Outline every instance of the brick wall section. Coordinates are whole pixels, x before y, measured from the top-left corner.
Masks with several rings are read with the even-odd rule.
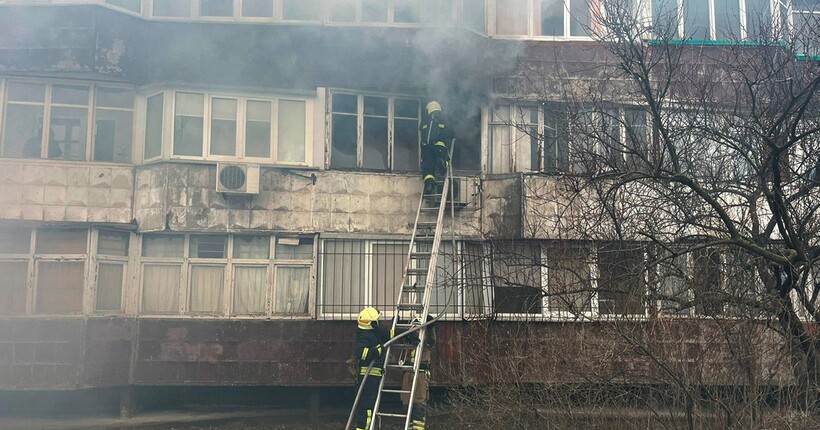
[[[132,219],[132,199],[133,175],[131,166],[123,166],[63,163],[43,161],[0,160],[0,219],[29,221],[129,223]]]

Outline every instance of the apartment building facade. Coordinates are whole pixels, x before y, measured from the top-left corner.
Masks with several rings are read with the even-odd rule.
[[[460,341],[471,336],[471,319],[538,319],[537,336],[558,342],[569,321],[627,314],[639,320],[662,311],[663,303],[648,303],[638,295],[596,295],[593,282],[607,282],[604,244],[585,244],[558,251],[550,229],[539,224],[559,203],[542,197],[555,179],[576,169],[569,144],[555,133],[525,133],[525,129],[561,130],[562,120],[552,105],[519,92],[521,64],[537,62],[543,67],[580,71],[605,60],[605,53],[587,34],[593,16],[587,1],[507,0],[112,0],[104,1],[0,1],[0,336],[0,391],[119,389],[127,400],[133,386],[264,386],[324,388],[351,384],[345,361],[351,354],[354,315],[367,304],[390,310],[401,273],[420,191],[418,125],[428,99],[441,101],[457,135],[452,165],[460,182],[454,237],[445,247],[433,311],[446,315],[438,328],[437,385],[475,378]],[[697,9],[679,6],[686,16],[677,31],[705,42],[720,40],[725,33],[745,37],[757,31],[749,17],[768,12],[773,21],[790,20],[796,8],[773,8],[768,2],[703,0]],[[561,278],[530,262],[547,260],[588,276],[591,290],[558,301],[537,294]],[[636,127],[649,127],[641,107],[622,103],[613,108]],[[704,255],[704,264],[686,263],[712,282],[720,282]],[[536,379],[561,381],[564,377],[557,364]],[[514,248],[516,259],[493,258],[493,249]],[[676,317],[707,315],[715,310],[693,308]],[[517,278],[506,287],[490,281],[505,274]],[[646,5],[646,17],[669,5]],[[643,255],[622,255],[617,258],[640,263]]]

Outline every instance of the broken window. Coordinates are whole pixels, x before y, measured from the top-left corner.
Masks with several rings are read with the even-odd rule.
[[[361,168],[381,171],[392,170],[397,171],[418,169],[418,150],[419,100],[378,96],[362,96],[340,93],[334,93],[332,97],[332,121],[331,154],[330,167],[335,168]]]
[[[538,243],[529,241],[516,241],[493,244],[493,262],[494,310],[495,314],[530,314],[541,315],[543,311],[542,306],[541,273],[541,251]]]

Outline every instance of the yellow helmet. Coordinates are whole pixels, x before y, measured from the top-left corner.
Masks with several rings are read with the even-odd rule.
[[[373,328],[378,325],[378,321],[380,317],[380,312],[374,307],[367,307],[361,311],[358,315],[358,326],[360,329],[369,330]]]
[[[441,112],[441,106],[436,100],[429,102],[426,107],[427,113],[429,115],[436,111]]]

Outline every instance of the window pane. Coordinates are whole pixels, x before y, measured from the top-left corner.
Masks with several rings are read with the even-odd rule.
[[[141,0],[106,0],[106,3],[115,6],[123,8],[140,14],[141,8]]]
[[[690,315],[688,304],[690,302],[689,293],[686,283],[687,271],[687,255],[682,255],[674,258],[669,258],[663,259],[659,256],[654,259],[659,262],[656,268],[658,294],[660,295],[660,301],[661,313],[669,315]]]
[[[510,106],[506,105],[501,105],[493,109],[490,127],[490,145],[491,173],[509,173],[512,169],[512,154]]]
[[[97,109],[96,111],[94,143],[94,161],[108,161],[120,163],[128,163],[131,161],[132,131],[132,111],[120,111]]]
[[[772,21],[770,7],[770,2],[767,0],[746,0],[746,25],[747,37],[753,39],[758,40],[763,36],[763,32],[771,32]]]
[[[332,107],[334,113],[345,113],[356,114],[358,110],[357,103],[357,96],[353,95],[343,94],[339,94],[337,93],[332,96],[333,103]]]
[[[226,17],[233,17],[233,0],[200,0],[200,16]]]
[[[305,113],[306,111],[306,102],[302,101],[286,100],[280,100],[278,107],[278,124],[277,161],[298,162],[305,162],[306,154],[306,139],[305,135],[306,123]]]
[[[237,103],[236,99],[226,99],[214,98],[212,100],[210,148],[210,153],[216,155],[223,155],[232,156],[236,155]]]
[[[401,23],[416,23],[420,21],[419,16],[419,0],[394,0],[394,22]]]
[[[452,0],[426,0],[427,12],[427,22],[434,23],[453,23],[453,7]]]
[[[304,314],[308,313],[309,282],[310,278],[310,267],[286,267],[278,266],[276,270],[275,296],[274,313],[299,314]]]
[[[5,227],[0,230],[0,254],[28,254],[30,251],[30,236],[31,230],[24,228],[11,228]]]
[[[37,284],[37,313],[77,313],[82,311],[82,305],[84,274],[84,262],[56,262],[44,261],[38,263]]]
[[[396,99],[394,103],[395,113],[395,117],[418,119],[419,115],[419,103],[417,100],[403,99]]]
[[[716,30],[717,40],[740,40],[740,19],[739,0],[714,0]]]
[[[486,35],[486,7],[485,0],[463,0],[463,6],[462,11],[464,24],[467,28]]]
[[[540,15],[540,35],[564,36],[564,16],[565,8],[563,0],[541,0]]]
[[[154,236],[143,236],[143,256],[146,257],[169,258],[182,258],[183,254],[184,237],[180,235],[156,235]]]
[[[691,0],[684,3],[684,22],[685,34],[693,40],[710,40],[709,15],[709,5],[708,0]]]
[[[227,236],[223,235],[191,235],[190,240],[189,258],[225,258],[226,254]]]
[[[487,297],[487,288],[490,284],[490,280],[486,269],[486,257],[483,243],[477,242],[465,242],[463,248],[461,257],[462,265],[462,277],[464,285],[463,291],[465,310],[464,309],[465,316],[479,316],[486,314],[485,303],[485,297]]]
[[[400,284],[405,261],[409,247],[409,243],[404,243],[392,244],[376,243],[372,245],[371,281],[372,289],[372,305],[380,309],[392,309],[395,305],[397,301],[396,294]]]
[[[362,22],[387,22],[387,2],[383,0],[361,0],[362,4]]]
[[[598,299],[599,314],[617,314],[621,315],[645,313],[644,300],[644,288],[643,275],[644,259],[643,250],[637,246],[629,247],[603,246],[598,249]]]
[[[557,246],[550,249],[547,256],[548,264],[548,290],[550,295],[548,299],[550,311],[565,312],[575,315],[591,311],[592,292],[590,291],[592,284],[589,257],[589,253],[585,249],[566,246]]]
[[[357,117],[354,115],[340,114],[334,114],[332,120],[332,141],[331,168],[355,168],[357,165]]]
[[[153,16],[176,17],[186,17],[190,16],[191,10],[191,0],[153,0]]]
[[[690,255],[692,268],[691,272],[691,276],[687,278],[688,282],[688,288],[693,291],[694,295],[695,310],[698,315],[711,316],[715,316],[721,314],[723,309],[723,294],[721,286],[721,258],[719,252],[712,249],[702,249],[695,252]]]
[[[26,297],[28,269],[28,262],[0,262],[0,289],[0,315],[21,315],[25,313],[26,307]]]
[[[269,18],[273,16],[273,0],[242,0],[242,16],[247,17],[262,17]]]
[[[247,101],[245,156],[250,157],[260,157],[269,158],[271,145],[271,102]]]
[[[240,259],[268,259],[270,250],[270,236],[248,236],[239,235],[234,236],[233,253],[233,258]]]
[[[85,105],[89,105],[89,88],[85,86],[74,86],[54,85],[52,89],[52,103],[57,104]]]
[[[104,230],[100,230],[98,236],[97,255],[123,256],[128,256],[129,233]]]
[[[394,122],[394,169],[401,171],[418,171],[419,148],[418,120],[396,119]]]
[[[84,160],[85,158],[87,135],[87,109],[82,108],[54,107],[51,112],[48,158],[53,159],[80,160]]]
[[[148,159],[161,156],[161,152],[163,120],[163,94],[157,94],[147,99],[146,125],[145,138],[145,145],[144,158]]]
[[[338,22],[353,22],[356,18],[356,0],[337,0],[332,2],[331,3],[331,21]]]
[[[204,95],[200,94],[177,93],[175,111],[174,138],[174,154],[188,156],[202,156]]]
[[[652,24],[655,34],[659,36],[676,36],[677,34],[678,15],[677,8],[677,0],[652,0]]]
[[[314,20],[318,19],[318,13],[321,9],[317,5],[316,0],[283,0],[283,20]]]
[[[117,108],[132,109],[134,102],[134,95],[133,91],[127,89],[107,88],[97,88],[96,93],[96,103],[97,107],[108,107]]]
[[[147,264],[143,266],[142,305],[142,311],[146,312],[161,313],[170,313],[175,314],[179,312],[179,287],[181,271],[181,266],[169,265],[153,265]]]
[[[379,97],[364,97],[364,153],[363,168],[385,170],[388,168],[388,134],[387,107],[387,98]]]
[[[313,260],[313,238],[278,238],[275,249],[275,259],[278,260],[288,259],[293,260]]]
[[[96,310],[101,311],[119,311],[122,307],[122,293],[123,275],[125,264],[120,264],[100,263],[98,268],[97,285],[97,293]]]
[[[9,103],[6,107],[5,120],[3,134],[3,156],[15,158],[23,157],[28,158],[41,158],[42,134],[43,110],[43,106],[19,105]]]
[[[567,135],[568,123],[568,118],[564,107],[558,106],[551,109],[547,109],[544,114],[545,122],[544,136],[545,140],[544,145],[544,171],[548,173],[567,172],[569,167],[569,155]]]
[[[364,255],[364,241],[356,240],[329,240],[324,242],[324,251],[322,257],[322,311],[327,314],[356,314],[364,303],[365,289],[362,284],[365,275],[364,266],[365,262]]]
[[[7,88],[7,97],[8,101],[20,101],[44,103],[45,99],[45,92],[46,86],[43,84],[39,84],[15,82],[9,82]]]
[[[570,13],[571,17],[570,24],[570,36],[587,36],[588,34],[587,28],[591,25],[591,19],[590,2],[587,0],[570,0]]]
[[[263,314],[265,311],[266,288],[267,268],[262,266],[257,267],[239,266],[235,268],[235,280],[233,306],[233,314]]]
[[[540,271],[541,265],[540,248],[537,243],[515,242],[498,244],[494,250],[493,258],[494,290],[495,295],[494,310],[498,313],[520,313],[541,314],[541,276]]]
[[[85,254],[87,249],[87,235],[88,231],[84,229],[38,229],[36,235],[36,254]]]
[[[190,301],[190,311],[193,313],[218,313],[222,312],[224,277],[224,266],[196,266],[191,266],[190,285],[191,296]]]
[[[528,17],[527,10],[528,0],[497,0],[496,5],[496,33],[500,35],[527,35],[528,29]]]

